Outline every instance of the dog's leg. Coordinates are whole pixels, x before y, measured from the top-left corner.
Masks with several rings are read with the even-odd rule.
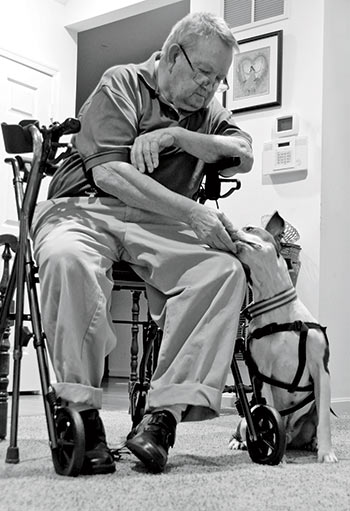
[[[242,418],[239,422],[235,432],[232,435],[229,441],[229,449],[236,450],[247,450],[246,436],[247,430],[247,424],[245,418]]]
[[[314,382],[314,388],[316,405],[318,417],[317,435],[318,453],[318,462],[337,462],[337,458],[333,450],[331,443],[331,434],[330,411],[331,402],[330,383],[330,377],[328,369],[328,360],[329,356],[328,347],[324,343],[320,341],[319,336],[313,336],[313,340],[309,344],[309,348],[311,352],[308,356],[308,364],[310,372]],[[309,331],[310,338],[311,336]]]
[[[322,368],[319,371],[319,377],[314,380],[315,384],[315,390],[316,404],[319,420],[317,430],[318,452],[318,462],[336,462],[337,458],[332,448],[331,441],[330,407],[331,406],[330,391],[330,380],[329,373]]]
[[[289,426],[291,432],[289,435],[287,449],[293,449],[308,450],[316,452],[317,450],[317,423],[318,421],[317,416],[316,403],[314,402],[309,405],[308,411],[305,411],[305,407],[289,416],[290,421]]]

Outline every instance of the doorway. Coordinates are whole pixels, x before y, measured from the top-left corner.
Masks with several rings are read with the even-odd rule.
[[[174,24],[183,17],[190,12],[190,0],[182,0],[182,1],[146,12],[78,33],[77,50],[77,79],[76,112],[78,112],[83,103],[95,87],[104,71],[110,67],[118,64],[135,63],[145,61],[155,51],[159,50]]]

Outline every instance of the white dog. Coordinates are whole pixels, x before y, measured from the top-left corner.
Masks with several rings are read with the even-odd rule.
[[[237,248],[237,256],[241,262],[249,268],[249,276],[255,302],[248,309],[250,317],[247,353],[251,360],[250,366],[255,384],[261,387],[261,393],[267,403],[279,411],[287,411],[284,417],[287,439],[287,448],[312,448],[318,452],[318,462],[337,462],[331,443],[330,406],[330,377],[328,368],[329,350],[325,329],[319,325],[297,296],[291,281],[285,259],[280,254],[280,239],[285,227],[284,221],[276,211],[265,228],[248,226],[238,231],[234,237]],[[240,424],[230,443],[231,448],[243,448],[245,439],[244,426]]]

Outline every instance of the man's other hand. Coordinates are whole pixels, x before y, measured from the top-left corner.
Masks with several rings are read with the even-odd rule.
[[[135,140],[131,150],[131,164],[135,167],[142,173],[146,172],[151,173],[159,166],[159,153],[165,148],[174,145],[174,137],[172,133],[172,128],[163,128],[165,129],[160,129],[138,136]]]

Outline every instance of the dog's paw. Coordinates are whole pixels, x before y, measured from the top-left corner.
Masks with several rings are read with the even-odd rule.
[[[317,452],[318,448],[318,445],[317,438],[315,435],[311,441],[311,442],[305,444],[303,447],[304,450],[312,452]]]
[[[247,450],[246,437],[246,423],[245,419],[241,419],[238,425],[236,430],[231,437],[229,443],[229,448],[233,450]]]
[[[233,434],[229,442],[229,449],[234,450],[247,450],[247,445],[245,441],[242,441],[242,439],[238,439],[236,436],[236,434]]]
[[[320,451],[318,453],[318,462],[320,463],[324,462],[325,463],[334,463],[338,462],[338,460],[333,450],[329,450],[331,451],[325,453]]]

